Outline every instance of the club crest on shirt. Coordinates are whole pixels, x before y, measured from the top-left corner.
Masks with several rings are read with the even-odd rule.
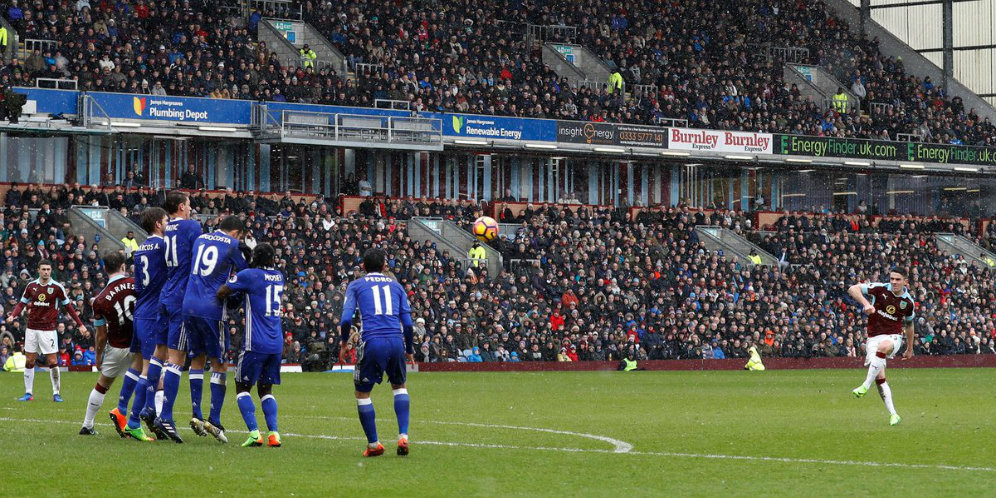
[[[905,309],[907,306],[907,302],[905,301],[901,301],[900,303],[900,307],[901,309]]]
[[[54,290],[54,288],[50,287],[47,290],[48,294],[53,294]]]

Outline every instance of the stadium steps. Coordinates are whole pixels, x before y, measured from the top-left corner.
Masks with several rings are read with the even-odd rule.
[[[439,218],[416,217],[410,220],[407,226],[408,235],[414,240],[421,241],[428,241],[436,243],[438,251],[448,250],[452,258],[461,262],[461,267],[465,269],[469,267],[468,253],[476,238],[456,224]],[[503,261],[500,253],[492,247],[482,243],[487,255],[487,264],[489,268],[502,268]],[[489,277],[493,279],[498,275],[499,271],[493,270],[489,272]]]
[[[708,250],[716,252],[722,251],[728,260],[733,260],[731,256],[735,257],[744,264],[753,265],[749,257],[750,250],[754,249],[761,258],[761,266],[774,266],[778,264],[778,259],[758,246],[732,231],[721,227],[706,225],[696,225],[695,232]]]
[[[285,38],[275,26],[274,23],[279,22],[290,22],[296,24],[304,24],[303,21],[285,21],[268,18],[260,19],[257,37],[259,41],[265,42],[268,49],[276,53],[281,63],[285,65],[289,65],[293,67],[302,66],[299,48]]]
[[[542,44],[542,61],[547,65],[557,74],[562,77],[566,77],[572,85],[597,89],[607,86],[607,81],[612,72],[610,66],[604,62],[601,58],[582,45],[563,43],[547,43]],[[555,47],[566,46],[570,48],[574,62],[570,61]]]
[[[348,70],[346,57],[315,27],[305,21],[304,26],[303,40],[302,43],[308,43],[317,54],[316,69],[317,71],[327,64],[332,69],[341,77],[345,76]]]
[[[783,63],[783,76],[786,83],[795,83],[803,97],[809,97],[815,102],[822,103],[824,110],[832,106],[832,97],[836,92],[837,88],[842,88],[848,96],[848,107],[861,109],[861,99],[851,92],[849,85],[845,85],[837,80],[828,72],[821,67],[803,64]],[[804,71],[810,73],[804,75]]]
[[[984,268],[988,267],[983,258],[986,257],[996,260],[996,254],[971,241],[971,240],[965,237],[951,233],[935,233],[935,241],[939,250],[948,255],[959,255],[975,267]]]
[[[129,218],[123,215],[119,211],[113,210],[108,210],[105,218],[106,229],[119,240],[125,236],[128,231],[133,231],[136,240],[138,244],[142,244],[148,236],[147,232],[139,225]]]
[[[81,206],[71,206],[68,213],[73,235],[86,237],[88,244],[96,240],[101,253],[120,250],[124,252],[125,248],[119,237],[115,237],[110,231],[105,228],[107,224],[107,214],[110,210],[105,207]]]
[[[882,26],[870,18],[866,23],[867,38],[880,40],[878,48],[882,55],[901,58],[907,75],[915,75],[921,78],[929,76],[937,83],[944,81],[944,70],[932,62]],[[957,96],[963,98],[964,109],[974,109],[981,117],[996,121],[996,108],[984,99],[980,97],[963,84],[954,78],[948,78],[949,85],[948,92],[948,98]],[[837,17],[845,20],[854,32],[858,32],[861,26],[859,9],[848,0],[822,0]],[[936,25],[939,31],[941,20],[937,18]]]

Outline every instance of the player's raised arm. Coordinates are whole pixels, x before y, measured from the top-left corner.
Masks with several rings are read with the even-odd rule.
[[[848,294],[862,306],[862,311],[867,315],[872,315],[875,311],[874,306],[868,301],[866,297],[868,290],[868,286],[865,284],[854,284],[848,290]]]
[[[356,307],[356,286],[350,284],[347,288],[341,317],[340,324],[340,361],[342,361],[342,354],[349,339],[351,332],[352,320]]]

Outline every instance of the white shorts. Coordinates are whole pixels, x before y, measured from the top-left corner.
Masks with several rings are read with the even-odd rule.
[[[100,373],[109,378],[116,378],[122,376],[128,369],[131,365],[133,360],[133,355],[128,348],[116,348],[107,344],[103,355]]]
[[[55,330],[39,330],[27,328],[25,335],[25,344],[24,349],[26,353],[31,353],[47,355],[58,353],[57,335]]]
[[[869,365],[871,360],[877,353],[879,343],[885,340],[891,340],[894,345],[892,350],[887,355],[887,359],[892,359],[901,348],[903,343],[903,336],[900,334],[892,334],[890,335],[881,335],[868,338],[866,345],[866,351],[865,366]]]

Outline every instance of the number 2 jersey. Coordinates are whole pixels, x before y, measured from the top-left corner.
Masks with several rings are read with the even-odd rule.
[[[107,285],[93,300],[93,311],[96,326],[106,325],[109,345],[118,348],[127,348],[131,346],[133,331],[133,319],[136,302],[135,291],[135,281],[131,278],[120,274],[111,278]]]
[[[229,288],[244,295],[245,327],[245,337],[242,350],[265,354],[282,354],[283,343],[281,317],[282,313],[282,299],[284,280],[282,273],[272,269],[253,268],[241,271],[227,284]]]
[[[362,320],[362,341],[377,337],[403,337],[402,325],[411,326],[411,309],[404,289],[396,280],[379,273],[370,273],[348,284],[342,315],[343,322],[352,320],[355,310],[359,310]]]
[[[160,305],[160,295],[167,278],[167,270],[165,258],[165,241],[161,236],[153,235],[147,238],[133,254],[135,267],[135,294],[137,298],[134,315],[135,319],[159,319]]]
[[[868,337],[883,335],[902,334],[902,327],[904,323],[911,323],[915,317],[915,303],[908,291],[904,288],[898,297],[892,290],[891,283],[871,283],[861,285],[861,290],[864,295],[871,297],[870,303],[875,307],[875,313],[868,316],[868,328],[867,333]]]
[[[190,271],[182,308],[185,315],[215,320],[222,320],[224,315],[224,304],[216,298],[218,289],[227,282],[234,268],[236,272],[246,269],[247,264],[240,250],[238,240],[220,231],[215,231],[207,234],[200,235],[193,243]]]

